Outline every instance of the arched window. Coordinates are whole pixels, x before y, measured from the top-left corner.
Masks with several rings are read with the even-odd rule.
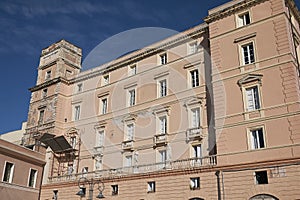
[[[197,198],[192,198],[188,200],[204,200],[204,199],[196,197]]]
[[[260,195],[256,195],[250,198],[249,200],[279,200],[279,199],[271,195],[265,194],[258,194]]]

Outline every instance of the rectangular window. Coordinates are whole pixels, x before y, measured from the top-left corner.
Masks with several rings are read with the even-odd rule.
[[[161,96],[159,97],[163,97],[167,95],[167,81],[165,80],[161,80],[160,82],[159,80],[160,91],[159,95]]]
[[[192,87],[196,87],[199,86],[199,73],[197,69],[195,70],[190,71],[191,79],[191,85]]]
[[[134,130],[134,125],[132,124],[128,124],[127,127],[127,136],[126,140],[128,141],[133,140]]]
[[[189,52],[188,52],[190,55],[196,53],[197,51],[197,42],[192,42],[194,43],[190,43],[189,46]]]
[[[132,166],[132,155],[128,155],[130,156],[125,156],[125,167],[129,167]]]
[[[191,117],[192,119],[191,124],[192,122],[191,126],[193,126],[190,128],[199,128],[200,126],[200,108],[193,108],[195,109],[191,109],[191,112],[192,116]]]
[[[45,80],[49,80],[51,77],[51,70],[50,70],[48,71],[47,71],[45,76]]]
[[[78,105],[74,107],[74,120],[76,121],[80,119],[80,105]]]
[[[96,145],[97,147],[101,147],[104,146],[104,130],[100,130],[99,132],[98,130],[98,135]]]
[[[147,184],[148,188],[147,186],[147,191],[148,193],[152,193],[155,192],[155,182],[153,181],[149,182]]]
[[[4,173],[2,181],[5,182],[12,183],[14,168],[14,164],[9,162],[6,162],[5,164]]]
[[[268,184],[268,176],[267,171],[258,171],[256,172],[255,173],[255,180],[256,184]]]
[[[104,75],[103,78],[103,85],[105,85],[109,84],[109,75]]]
[[[131,90],[129,90],[129,106],[134,106],[135,104],[135,89]]]
[[[240,15],[238,15],[238,20],[237,18],[238,22],[238,27],[241,27],[247,25],[251,23],[250,16],[249,12],[245,12],[247,13],[244,13]]]
[[[44,110],[40,110],[39,114],[39,118],[38,123],[40,124],[44,122],[44,115],[45,111]]]
[[[100,156],[96,156],[95,159],[95,170],[101,170],[102,168],[102,157]]]
[[[262,128],[258,128],[260,129],[252,130],[250,132],[251,144],[251,148],[254,149],[258,149],[263,148],[265,147],[264,136],[263,130]]]
[[[76,136],[72,136],[70,139],[70,144],[73,149],[75,149],[77,143],[76,138]]]
[[[77,88],[76,91],[77,93],[82,92],[83,86],[83,84],[81,83],[79,84],[77,84]]]
[[[30,170],[29,177],[28,186],[31,187],[35,188],[36,184],[37,174],[37,170],[31,169]]]
[[[202,152],[201,148],[202,150],[201,144],[200,144],[193,146],[193,157],[196,158],[201,158],[202,156]]]
[[[159,117],[159,124],[160,128],[159,126],[160,130],[159,128],[160,134],[166,134],[167,132],[167,117],[165,116],[161,116],[163,117]]]
[[[42,94],[42,98],[46,98],[47,96],[48,89],[47,91],[47,89],[43,89]]]
[[[200,178],[198,177],[193,177],[195,178],[190,178],[190,189],[193,190],[200,189]]]
[[[85,174],[89,173],[88,172],[88,167],[83,167],[82,169],[82,173]]]
[[[102,114],[106,114],[107,112],[107,98],[104,98],[104,100],[103,98],[101,102],[102,106]]]
[[[129,66],[129,76],[135,75],[136,73],[136,65],[131,65],[133,66]]]
[[[247,109],[248,111],[252,111],[255,110],[260,109],[260,101],[258,88],[256,85],[255,87],[247,88],[246,91],[247,105]]]
[[[161,55],[160,56],[160,64],[163,65],[167,64],[167,54],[166,53]]]
[[[253,43],[250,43],[242,46],[242,50],[243,64],[245,65],[250,64],[255,62],[254,50],[254,46]]]
[[[112,189],[112,195],[118,195],[118,185],[111,185]]]
[[[162,150],[160,151],[159,152],[159,162],[166,162],[167,160],[167,151],[166,150]]]

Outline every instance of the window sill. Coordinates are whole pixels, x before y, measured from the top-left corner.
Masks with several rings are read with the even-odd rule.
[[[194,191],[195,190],[200,190],[200,187],[194,188],[190,187],[190,190]]]

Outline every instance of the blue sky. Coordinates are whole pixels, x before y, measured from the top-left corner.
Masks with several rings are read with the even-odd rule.
[[[28,89],[35,85],[39,58],[42,49],[61,39],[65,39],[78,46],[83,49],[83,60],[93,48],[106,39],[121,32],[135,28],[146,27],[159,27],[171,29],[177,31],[182,31],[203,22],[203,18],[207,15],[207,11],[212,8],[228,1],[229,0],[211,0],[207,1],[195,0],[165,0],[161,1],[157,0],[128,0],[124,1],[118,0],[63,0],[25,0],[1,0],[0,5],[0,60],[1,64],[0,81],[0,88],[2,92],[0,100],[0,134],[9,131],[19,129],[22,122],[27,120],[27,114],[29,105],[30,95]],[[299,0],[295,1],[300,4]]]

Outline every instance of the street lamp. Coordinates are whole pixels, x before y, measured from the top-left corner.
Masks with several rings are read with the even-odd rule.
[[[93,179],[94,178],[89,179],[85,177],[81,177],[78,181],[78,186],[80,190],[75,194],[81,197],[85,197],[86,193],[86,189],[85,184],[88,184],[89,188],[89,194],[87,199],[90,200],[94,199],[93,198],[93,189],[96,184],[97,186],[98,191],[99,189],[99,194],[95,197],[99,199],[105,198],[102,193],[104,189],[104,184],[101,180],[97,180]]]

